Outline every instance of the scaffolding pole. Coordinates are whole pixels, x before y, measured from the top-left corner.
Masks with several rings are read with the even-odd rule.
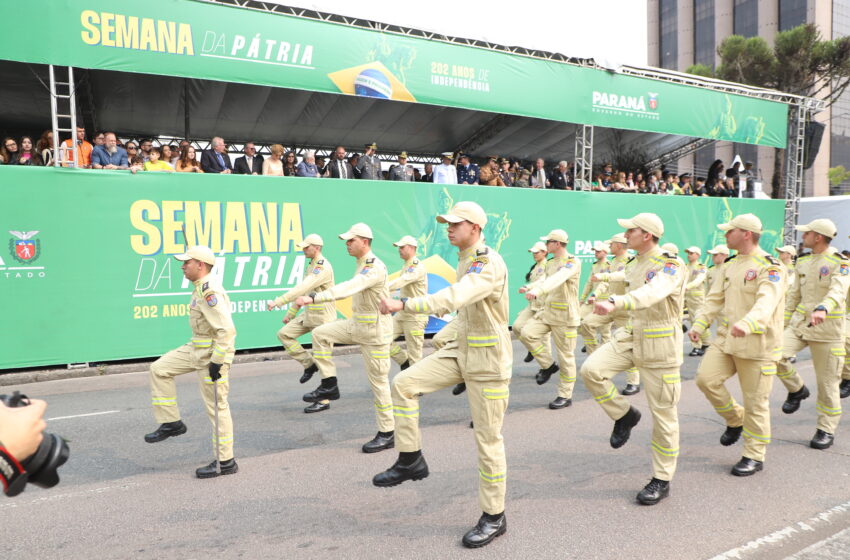
[[[805,132],[807,119],[809,115],[809,109],[805,103],[799,103],[791,107],[792,113],[789,129],[789,143],[786,152],[785,193],[784,240],[786,244],[795,245],[796,237],[794,227],[797,223],[799,212],[799,198],[803,195],[804,173]]]
[[[593,162],[594,127],[591,125],[580,125],[576,132],[574,160],[575,162],[574,177],[575,183],[574,189],[587,191],[591,190]]]

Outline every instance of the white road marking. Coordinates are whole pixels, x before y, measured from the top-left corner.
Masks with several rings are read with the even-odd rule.
[[[118,410],[111,410],[109,411],[105,411],[90,413],[75,415],[55,417],[46,419],[48,422],[51,421],[68,419],[75,418],[94,416],[115,413],[121,412]]]

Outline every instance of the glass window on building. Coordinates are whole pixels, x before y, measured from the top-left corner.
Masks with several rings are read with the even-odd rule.
[[[734,0],[734,8],[733,33],[747,38],[758,36],[758,0]]]
[[[714,68],[715,64],[715,21],[714,17],[715,7],[715,0],[695,0],[694,7],[694,58],[696,64],[702,64]]]
[[[807,0],[779,0],[779,31],[785,31],[791,29],[805,23],[807,18]]]
[[[677,0],[660,0],[659,5],[660,37],[660,67],[675,70],[678,68],[678,27]]]

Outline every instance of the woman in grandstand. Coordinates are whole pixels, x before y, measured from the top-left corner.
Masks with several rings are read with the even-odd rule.
[[[44,166],[52,166],[53,162],[53,134],[51,130],[45,130],[36,144],[36,150],[40,156]]]
[[[145,171],[151,171],[174,172],[174,171],[169,164],[161,159],[162,151],[160,147],[152,147],[149,154],[149,160],[145,162],[143,167]]]
[[[199,163],[196,158],[195,148],[190,145],[185,146],[175,167],[177,172],[186,172],[203,173]]]
[[[21,146],[16,163],[19,165],[29,165],[42,166],[43,164],[42,159],[34,147],[32,138],[28,136],[24,136],[21,140]]]
[[[270,147],[271,156],[263,161],[262,170],[262,175],[284,176],[284,166],[282,158],[284,151],[283,145],[275,144]]]
[[[0,164],[11,164],[16,163],[18,148],[17,142],[11,137],[6,137],[3,141],[2,145],[0,145]]]
[[[290,151],[286,153],[284,160],[283,172],[284,176],[296,176],[297,170],[297,166],[296,155],[294,151]]]
[[[168,165],[173,168],[176,166],[172,163],[172,158],[173,154],[169,145],[162,145],[160,149],[161,151],[161,160]]]

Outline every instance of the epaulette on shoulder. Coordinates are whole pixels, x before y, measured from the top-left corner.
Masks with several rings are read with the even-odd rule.
[[[324,259],[322,259],[316,262],[317,265],[321,265],[325,263]]]
[[[415,265],[421,264],[420,263],[419,259],[414,259],[413,262],[414,266]]]
[[[365,262],[365,264],[371,264],[375,262],[376,258],[372,257],[374,258],[367,259]]]
[[[636,257],[634,256],[631,257],[627,259],[626,264],[628,264],[635,260]]]
[[[770,263],[773,265],[779,265],[780,261],[776,258],[770,255],[765,255],[765,259]]]
[[[476,251],[476,256],[480,256],[488,254],[489,250],[488,246],[483,248]]]
[[[737,257],[739,255],[734,255],[727,257],[724,261],[724,263],[729,262]]]
[[[850,260],[850,257],[849,257],[843,253],[839,252],[836,252],[834,255],[840,259],[843,260],[847,261]]]
[[[205,291],[207,291],[209,288],[209,282],[205,282],[202,286],[202,292]]]
[[[669,259],[675,259],[678,257],[674,254],[669,252],[665,252],[663,250],[661,254],[665,257]]]

